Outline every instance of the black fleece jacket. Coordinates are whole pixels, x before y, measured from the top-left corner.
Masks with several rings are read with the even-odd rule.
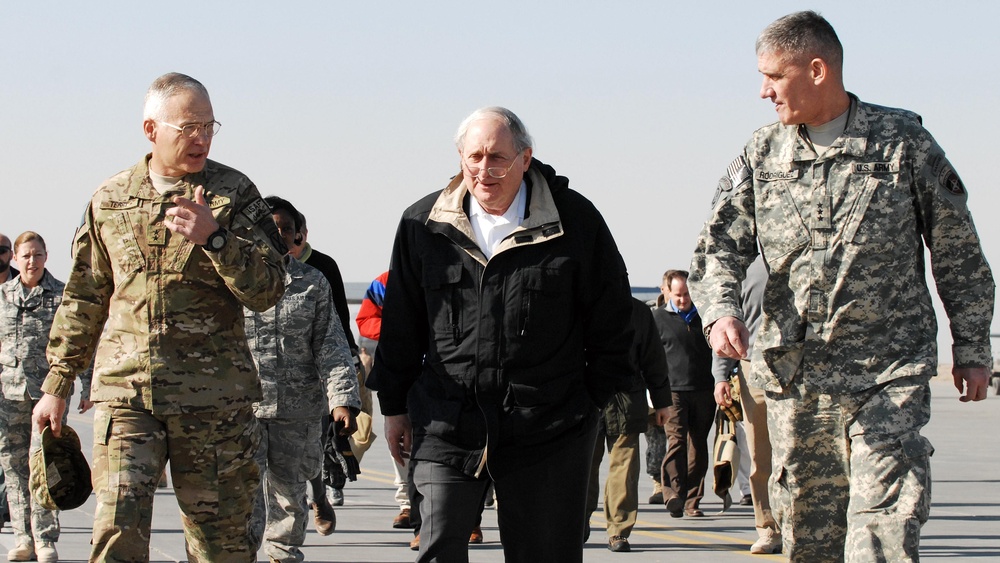
[[[412,458],[449,464],[471,475],[479,474],[485,450],[489,471],[495,476],[510,469],[544,461],[548,455],[558,455],[561,439],[585,432],[597,421],[598,411],[616,391],[626,386],[633,369],[628,353],[632,340],[630,291],[625,266],[608,227],[592,203],[568,187],[568,180],[535,159],[524,177],[529,189],[526,216],[521,226],[506,238],[488,262],[476,244],[467,215],[468,193],[459,175],[446,189],[423,198],[404,212],[396,234],[385,297],[380,342],[368,387],[377,391],[383,415],[408,413],[413,431]]]

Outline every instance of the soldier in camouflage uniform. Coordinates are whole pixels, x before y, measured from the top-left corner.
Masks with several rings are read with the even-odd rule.
[[[18,271],[9,265],[13,258],[13,246],[9,238],[0,232],[0,283],[3,283],[12,278],[18,275]],[[8,506],[6,488],[6,484],[1,466],[0,468],[0,528],[5,523],[10,522],[10,517]],[[2,364],[0,364],[0,373],[2,373]]]
[[[929,418],[929,380],[937,372],[936,322],[925,278],[924,251],[929,248],[937,288],[948,316],[953,340],[954,382],[966,401],[985,399],[991,358],[989,337],[995,287],[967,206],[967,191],[941,149],[913,112],[865,104],[843,89],[842,48],[829,22],[813,12],[801,12],[779,19],[763,31],[757,42],[759,70],[764,75],[761,96],[775,103],[780,122],[757,130],[721,181],[714,208],[700,236],[692,264],[691,291],[702,306],[707,334],[717,355],[738,358],[745,354],[747,333],[740,313],[740,280],[760,249],[770,267],[763,303],[763,319],[752,354],[749,384],[765,389],[768,425],[773,446],[772,509],[781,526],[785,551],[792,561],[914,561],[918,559],[919,533],[930,508],[929,441],[919,433]]]
[[[42,395],[41,386],[48,371],[45,350],[54,316],[62,295],[64,284],[53,277],[45,267],[47,252],[44,240],[36,233],[28,231],[16,238],[15,255],[22,273],[0,285],[0,379],[3,393],[0,397],[0,461],[6,475],[15,546],[8,554],[8,561],[56,561],[58,556],[54,546],[60,535],[58,512],[43,508],[29,494],[29,451],[32,439],[31,426],[31,410]],[[80,375],[84,385],[80,410],[88,409],[90,375],[88,370]]]
[[[243,307],[261,311],[273,307],[284,291],[284,248],[268,208],[252,182],[238,171],[207,159],[213,135],[219,128],[205,87],[189,76],[173,73],[157,78],[147,92],[143,126],[153,152],[103,184],[91,199],[73,244],[73,268],[56,316],[47,354],[51,368],[42,388],[46,393],[33,412],[37,429],[50,424],[57,436],[71,382],[96,351],[92,397],[98,406],[94,424],[94,486],[98,501],[90,561],[148,561],[152,504],[156,487],[168,459],[183,522],[190,561],[255,561],[247,529],[260,472],[252,457],[260,439],[251,404],[261,399],[260,385],[244,334]]]
[[[256,362],[263,390],[263,399],[253,406],[261,431],[261,445],[256,455],[262,477],[262,486],[258,491],[251,527],[251,535],[258,545],[263,533],[267,541],[266,552],[271,562],[301,562],[304,556],[300,549],[305,539],[307,519],[306,493],[308,481],[321,471],[323,455],[322,419],[329,411],[336,423],[343,423],[347,435],[355,428],[354,416],[361,410],[357,376],[344,330],[334,307],[329,283],[320,271],[287,255],[286,259],[285,293],[275,307],[263,312],[245,311],[245,324],[251,351]],[[293,244],[298,213],[290,202],[271,196],[265,199],[271,208],[274,220],[287,245]]]

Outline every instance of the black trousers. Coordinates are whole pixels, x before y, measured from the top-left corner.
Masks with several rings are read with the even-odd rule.
[[[506,561],[510,563],[564,563],[582,563],[584,530],[588,517],[586,510],[587,489],[597,429],[596,416],[588,419],[579,431],[551,444],[544,459],[525,459],[513,469],[493,477],[497,503],[499,531]],[[413,460],[413,483],[420,497],[419,508],[421,521],[419,562],[465,563],[469,561],[467,541],[479,515],[489,479],[472,477],[453,467],[432,461]],[[508,450],[498,455],[517,455],[517,451]]]

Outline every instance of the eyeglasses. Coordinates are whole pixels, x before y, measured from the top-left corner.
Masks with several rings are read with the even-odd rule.
[[[11,247],[7,246],[0,246],[0,254],[5,254],[11,251]]]
[[[507,175],[517,161],[517,157],[522,153],[518,152],[512,160],[511,164],[507,167],[492,167],[484,168],[488,176],[497,179],[502,179]],[[469,172],[472,176],[479,177],[480,172],[484,170],[483,167],[471,166],[466,163],[466,166]]]
[[[214,120],[206,123],[193,123],[185,125],[181,127],[162,121],[160,123],[176,130],[180,132],[183,137],[190,138],[196,138],[204,131],[208,137],[214,137],[219,131],[222,124]]]

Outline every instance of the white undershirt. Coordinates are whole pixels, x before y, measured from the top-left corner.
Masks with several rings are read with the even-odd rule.
[[[470,197],[470,221],[478,245],[488,260],[494,255],[496,249],[500,242],[514,231],[524,220],[526,204],[526,184],[523,180],[515,197],[503,215],[492,215],[484,210],[475,197]]]
[[[174,177],[164,176],[156,173],[151,170],[149,172],[150,178],[154,188],[161,195],[162,195],[176,186],[183,178],[183,176]]]

